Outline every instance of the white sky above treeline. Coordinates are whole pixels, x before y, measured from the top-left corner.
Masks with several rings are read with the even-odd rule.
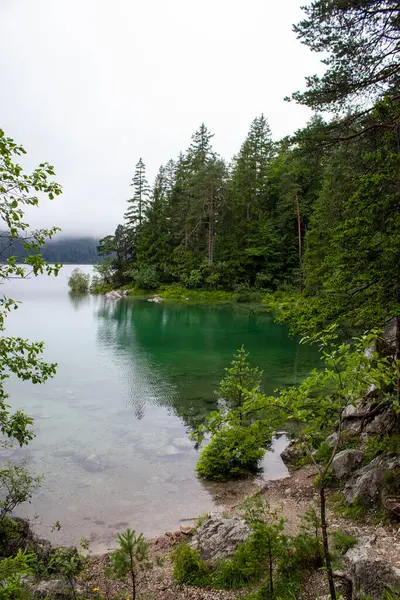
[[[302,17],[301,0],[114,0],[0,0],[0,67],[2,86],[0,97],[0,127],[29,151],[25,163],[29,169],[45,159],[56,167],[57,181],[64,186],[63,196],[29,213],[29,221],[35,226],[59,225],[65,233],[103,235],[113,231],[122,218],[131,190],[129,186],[137,160],[142,156],[151,183],[160,166],[189,146],[192,134],[203,121],[214,134],[214,149],[227,160],[237,152],[247,133],[251,120],[263,112],[269,121],[275,140],[304,125],[311,115],[309,109],[284,101],[284,96],[304,87],[304,77],[321,71],[320,57],[312,53],[296,39],[291,26]]]

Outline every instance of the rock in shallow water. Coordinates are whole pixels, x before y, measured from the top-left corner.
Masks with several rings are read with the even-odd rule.
[[[148,302],[157,303],[162,303],[163,301],[163,299],[159,296],[154,296],[154,297],[147,300]]]
[[[87,471],[92,472],[97,472],[102,471],[104,470],[104,466],[101,461],[99,457],[95,454],[91,454],[93,455],[88,456],[82,463],[83,468]]]
[[[114,300],[120,299],[123,297],[121,293],[119,291],[115,290],[108,292],[105,294],[105,298],[107,299]]]

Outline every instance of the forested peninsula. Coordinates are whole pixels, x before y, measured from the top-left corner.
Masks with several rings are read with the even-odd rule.
[[[326,6],[317,2],[306,10],[306,18],[294,28],[298,37],[313,50],[329,53],[325,76],[307,78],[307,91],[294,93],[288,100],[310,107],[315,113],[306,127],[281,140],[273,139],[266,114],[255,117],[243,144],[230,162],[217,155],[212,146],[213,135],[203,123],[194,134],[188,149],[161,166],[153,184],[149,187],[142,157],[137,163],[131,186],[132,192],[123,220],[114,233],[101,240],[98,250],[105,259],[102,281],[115,286],[128,285],[143,289],[155,289],[164,284],[193,289],[277,292],[278,303],[297,329],[320,326],[337,321],[365,327],[382,326],[386,319],[399,312],[400,240],[399,176],[400,170],[398,31],[394,4],[377,2],[342,7],[333,2]]]
[[[290,324],[302,340],[319,348],[319,363],[303,380],[268,394],[262,389],[262,374],[243,345],[238,349],[216,389],[217,408],[188,426],[188,437],[177,441],[183,447],[190,440],[196,452],[196,475],[225,510],[184,518],[179,529],[149,540],[123,522],[112,551],[93,557],[88,540],[81,539],[80,549],[55,546],[35,535],[29,522],[15,517],[14,508],[31,500],[42,479],[30,473],[28,464],[4,460],[0,472],[0,600],[32,600],[38,598],[184,600],[397,600],[400,594],[400,2],[391,0],[315,0],[303,8],[304,17],[293,29],[301,43],[323,56],[324,74],[306,77],[305,90],[294,92],[286,100],[308,107],[314,113],[307,125],[282,140],[274,140],[266,114],[256,115],[238,152],[228,163],[213,150],[213,134],[202,122],[184,151],[161,166],[153,184],[148,184],[144,159],[138,160],[131,184],[132,193],[116,231],[100,240],[94,278],[77,270],[69,277],[71,299],[78,311],[81,293],[105,293],[106,298],[86,298],[100,314],[120,307],[131,315],[144,293],[157,303],[169,298],[261,302],[271,317]],[[0,130],[0,217],[4,224],[2,253],[24,238],[24,266],[19,265],[16,254],[6,255],[0,267],[0,282],[29,275],[58,275],[60,264],[49,265],[39,249],[58,232],[56,227],[31,231],[23,215],[43,197],[53,200],[63,192],[48,162],[26,175],[17,160],[26,150]],[[44,343],[7,335],[7,319],[19,302],[4,295],[0,301],[0,424],[4,451],[31,443],[33,419],[22,410],[14,410],[6,383],[14,377],[40,385],[56,375],[57,365],[43,360]],[[290,471],[288,477],[276,482],[260,480],[261,460],[282,437],[288,442],[281,456]],[[108,351],[112,329],[137,342],[131,322],[116,318],[104,337]],[[136,449],[130,437],[121,435],[124,444]],[[107,479],[99,475],[98,486],[107,486]],[[174,460],[175,447],[162,464]],[[85,459],[96,467],[96,454]],[[149,312],[163,309],[145,304]]]

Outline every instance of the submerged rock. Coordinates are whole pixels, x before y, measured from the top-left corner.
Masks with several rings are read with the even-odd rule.
[[[163,299],[159,296],[155,296],[151,298],[150,297],[147,301],[149,302],[156,303],[162,303],[163,301]]]
[[[104,470],[104,466],[101,461],[99,457],[95,454],[92,454],[85,459],[82,464],[83,468],[87,471],[92,472],[97,472],[102,471]]]
[[[105,294],[105,298],[107,299],[114,300],[120,299],[123,297],[121,293],[117,290],[113,290],[113,291],[108,292]]]
[[[172,445],[178,449],[184,451],[188,451],[192,450],[193,446],[193,444],[190,439],[186,438],[174,438],[172,441]]]
[[[192,549],[200,551],[200,558],[205,561],[214,562],[231,557],[235,552],[239,544],[245,542],[248,538],[251,532],[249,525],[243,519],[235,518],[225,518],[219,513],[211,513],[195,532],[190,545]]]

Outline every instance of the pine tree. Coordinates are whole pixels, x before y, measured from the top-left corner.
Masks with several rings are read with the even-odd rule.
[[[165,271],[168,258],[172,251],[170,244],[170,236],[167,206],[168,190],[171,184],[169,179],[170,175],[166,167],[161,166],[155,180],[149,204],[146,210],[146,217],[138,234],[137,241],[137,262],[141,265],[154,265],[158,270]]]
[[[128,228],[136,232],[137,233],[141,228],[145,215],[146,210],[149,204],[149,187],[146,178],[145,165],[141,157],[136,165],[135,172],[131,185],[134,189],[133,197],[128,202],[128,208],[124,216]]]
[[[214,136],[214,134],[210,133],[204,123],[202,123],[199,129],[192,136],[192,142],[187,152],[187,160],[190,170],[196,170],[206,165],[211,160],[215,159],[216,155],[212,148],[211,140]]]
[[[254,119],[251,124],[248,135],[241,148],[239,154],[236,158],[232,176],[234,199],[241,219],[244,218],[248,221],[257,216],[262,208],[266,197],[266,192],[268,172],[268,167],[273,154],[273,146],[269,124],[262,113],[261,116]]]
[[[236,262],[239,278],[245,278],[250,285],[255,283],[256,273],[265,261],[263,257],[264,251],[260,251],[260,246],[264,248],[265,222],[268,217],[268,170],[274,152],[274,148],[271,138],[271,132],[267,121],[263,114],[252,121],[247,137],[233,163],[231,185],[231,198],[232,206],[230,227],[236,232],[235,239],[229,242],[230,250],[230,259]]]

